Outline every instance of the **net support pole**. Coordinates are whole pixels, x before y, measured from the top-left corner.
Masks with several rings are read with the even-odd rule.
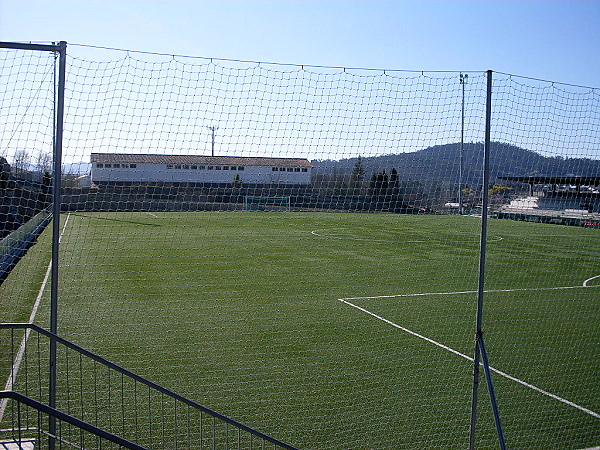
[[[476,426],[480,363],[483,361],[483,365],[494,416],[500,446],[501,450],[505,450],[505,443],[496,399],[483,336],[482,325],[484,293],[487,231],[488,225],[488,214],[490,170],[491,123],[492,89],[492,70],[487,70],[487,79],[485,133],[483,167],[482,206],[482,214],[480,238],[480,250],[476,326],[472,395],[469,446],[471,450],[475,450],[475,434]]]
[[[463,183],[464,161],[464,135],[465,113],[465,86],[468,75],[461,73],[459,78],[461,86],[462,93],[461,110],[461,134],[459,164],[459,180],[458,193],[459,213],[461,216],[464,212],[463,207],[463,198],[462,187]]]
[[[51,285],[50,318],[50,331],[58,335],[58,297],[59,263],[60,218],[61,204],[61,184],[62,150],[64,114],[65,81],[66,77],[66,41],[61,41],[58,46],[59,64],[56,103],[54,152],[53,179],[53,210],[52,246]],[[55,339],[50,339],[49,378],[49,406],[56,409],[56,368],[57,356]],[[56,419],[51,417],[49,425],[49,448],[54,449],[55,441],[53,437],[56,433]]]

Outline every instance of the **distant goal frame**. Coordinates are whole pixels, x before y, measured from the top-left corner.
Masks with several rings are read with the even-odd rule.
[[[256,211],[277,212],[287,212],[291,211],[291,196],[244,196],[243,203],[243,211],[248,212]]]

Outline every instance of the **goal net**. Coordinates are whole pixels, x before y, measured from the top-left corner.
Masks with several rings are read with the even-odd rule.
[[[280,212],[290,211],[290,206],[291,202],[290,197],[275,197],[253,196],[245,196],[243,203],[243,211],[257,211]]]
[[[506,423],[508,448],[590,448],[600,443],[600,360],[597,356],[600,279],[598,266],[600,213],[600,91],[493,73],[489,185],[483,186],[487,72],[422,72],[346,69],[247,62],[91,49],[69,45],[63,142],[62,211],[60,220],[58,329],[64,337],[189,398],[299,448],[468,448],[475,317],[481,257],[482,216],[488,218],[483,324],[501,415]],[[46,223],[50,187],[54,88],[52,56],[0,49],[0,221],[4,250],[20,239],[16,228]],[[52,238],[47,227],[0,284],[0,315],[5,322],[29,321],[48,327]],[[476,447],[496,448],[497,440],[482,378]],[[92,400],[75,390],[86,381],[73,377],[57,399],[75,415]],[[291,211],[287,214],[240,213],[243,211]],[[13,362],[1,361],[0,373],[7,373]],[[63,363],[58,377],[68,379],[69,371]]]

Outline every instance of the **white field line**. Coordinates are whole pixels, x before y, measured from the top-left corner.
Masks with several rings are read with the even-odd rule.
[[[357,241],[378,242],[386,242],[383,240],[379,240],[371,238],[359,238],[351,235],[349,236],[334,236],[323,234],[319,234],[325,230],[318,229],[311,231],[312,235],[328,239],[349,240]],[[423,243],[427,241],[422,240],[408,240],[402,242],[409,243]]]
[[[598,275],[593,277],[592,277],[584,281],[583,284],[584,287],[594,287],[592,286],[588,286],[588,282],[589,282],[595,279],[600,278],[600,275]]]
[[[352,303],[348,300],[356,300],[381,298],[406,297],[411,296],[411,294],[406,295],[388,296],[358,297],[352,298],[340,298],[339,301],[363,312],[394,327],[434,345],[473,363],[474,358],[462,353],[436,341],[393,322],[366,309]],[[558,401],[575,408],[593,417],[600,419],[600,414],[542,389],[508,374],[500,370],[490,366],[490,370],[499,375]],[[427,294],[415,294],[418,295],[449,295],[476,292],[478,291],[465,291],[463,292]],[[503,290],[501,291],[488,291],[491,292],[510,292],[510,290]]]
[[[27,343],[31,330],[27,328],[21,341],[19,349],[15,357],[12,368],[6,383],[4,390],[12,390],[13,384],[19,370],[24,354]],[[30,315],[28,323],[33,324],[43,296],[44,291],[51,273],[52,265],[52,260],[50,260],[43,281],[39,290]],[[8,399],[3,399],[0,403],[0,422],[1,422],[7,405]],[[70,212],[66,219],[59,237],[59,243],[61,241],[70,217]]]
[[[378,296],[350,297],[339,300],[365,300],[372,299],[391,298],[414,297],[422,296],[449,295],[471,294],[479,292],[476,290],[469,290],[467,291],[439,292],[423,293],[397,294]],[[585,281],[583,285],[577,286],[544,287],[540,288],[524,288],[508,289],[484,290],[484,293],[502,293],[511,292],[534,291],[558,290],[581,289],[599,287],[599,286],[588,286],[586,283],[591,280],[600,277],[600,274]]]
[[[151,212],[147,211],[147,215],[148,214],[155,218],[157,218],[159,217]]]
[[[364,238],[359,238],[351,235],[349,236],[333,236],[325,234],[321,234],[327,229],[319,229],[311,231],[312,235],[324,238],[333,239],[340,239],[353,240],[373,242],[386,242],[382,239]],[[497,242],[505,240],[500,236],[493,236],[489,238],[489,242]],[[402,242],[406,243],[423,243],[428,241],[420,239],[421,240],[408,240]],[[474,235],[473,237],[479,237]]]
[[[454,354],[468,360],[473,361],[473,358],[469,357],[469,356],[457,351],[434,340],[426,337],[407,328],[401,326],[391,321],[368,310],[352,303],[348,301],[352,299],[339,298],[339,301],[357,309],[374,317],[388,324],[405,332],[428,342]],[[379,298],[377,297],[370,297],[373,298]]]

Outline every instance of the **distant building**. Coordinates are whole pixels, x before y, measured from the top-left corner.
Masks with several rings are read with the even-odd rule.
[[[598,189],[600,185],[600,177],[594,176],[572,176],[501,176],[499,179],[527,184],[529,185],[529,195],[514,199],[505,208],[516,210],[526,210],[567,211],[573,212],[577,211],[589,213],[600,213],[600,193]]]
[[[497,212],[497,217],[529,221],[591,227],[600,228],[600,193],[597,188],[600,184],[600,177],[592,176],[581,177],[569,176],[504,176],[498,178],[509,181],[529,184],[528,195],[513,199],[509,204],[501,206]]]
[[[116,182],[128,183],[135,182],[203,183],[230,184],[234,183],[251,184],[279,184],[302,185],[310,184],[312,165],[308,159],[292,158],[243,157],[139,154],[91,153],[91,182],[97,184]]]

